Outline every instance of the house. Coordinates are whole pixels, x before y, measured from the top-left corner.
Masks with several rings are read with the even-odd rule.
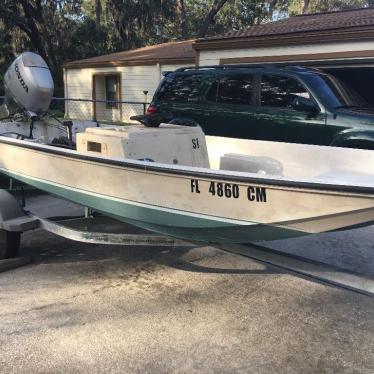
[[[374,80],[374,8],[364,8],[362,9],[301,15],[270,23],[251,27],[247,29],[229,32],[225,34],[197,40],[192,46],[196,50],[198,64],[202,66],[220,64],[276,64],[283,65],[295,64],[320,68],[337,76],[354,88],[369,102],[374,106],[373,84]]]
[[[121,52],[66,63],[63,65],[65,98],[70,99],[78,99],[82,101],[67,100],[65,107],[66,114],[71,118],[92,119],[120,122],[127,122],[130,116],[144,112],[142,102],[149,101],[152,97],[162,77],[162,72],[174,70],[182,66],[195,65],[195,52],[192,48],[193,39],[188,41],[172,42]],[[106,101],[125,101],[131,104],[110,103]]]
[[[85,102],[66,102],[66,112],[72,118],[95,118],[99,120],[128,121],[129,116],[143,112],[143,105],[135,103],[150,101],[161,78],[161,72],[174,70],[182,66],[202,66],[222,64],[252,64],[305,65],[323,70],[337,76],[358,91],[368,102],[374,106],[373,84],[374,80],[374,7],[361,9],[300,15],[265,24],[253,26],[249,28],[203,39],[173,42],[66,63],[64,67],[65,97],[89,100]],[[108,100],[120,100],[134,103],[121,105],[104,102]],[[93,106],[92,99],[97,100]]]

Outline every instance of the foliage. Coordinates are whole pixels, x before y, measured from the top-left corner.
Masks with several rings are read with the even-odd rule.
[[[26,50],[35,51],[44,57],[52,70],[56,85],[56,94],[62,94],[62,71],[61,66],[64,62],[173,40],[195,38],[199,36],[218,34],[274,20],[278,18],[301,13],[355,8],[374,5],[374,0],[163,0],[0,0],[0,86],[4,72],[16,55]]]
[[[288,9],[290,15],[298,14],[303,13],[309,13],[324,12],[329,11],[350,9],[363,7],[372,5],[370,1],[354,0],[306,0],[302,1],[298,0],[291,0]]]

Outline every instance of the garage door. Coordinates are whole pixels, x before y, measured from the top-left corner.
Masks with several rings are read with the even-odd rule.
[[[355,67],[335,67],[323,68],[322,70],[337,77],[351,87],[361,95],[370,105],[374,107],[374,64],[373,66]]]

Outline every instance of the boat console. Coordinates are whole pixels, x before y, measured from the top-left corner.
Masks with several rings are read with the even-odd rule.
[[[104,156],[112,158],[127,159],[131,159],[169,164],[209,168],[209,159],[205,139],[205,135],[200,127],[192,127],[167,124],[163,124],[157,128],[146,127],[142,125],[120,126],[111,126],[88,128],[83,132],[77,134],[77,152],[82,153]]]

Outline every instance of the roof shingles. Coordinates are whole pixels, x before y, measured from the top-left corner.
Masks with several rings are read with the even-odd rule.
[[[224,39],[258,37],[285,34],[289,34],[316,31],[323,31],[349,28],[367,26],[374,26],[374,8],[362,8],[360,9],[322,13],[308,14],[296,16],[265,24],[253,26],[246,29],[236,31],[232,31],[224,34],[197,40],[197,43],[204,41]]]

